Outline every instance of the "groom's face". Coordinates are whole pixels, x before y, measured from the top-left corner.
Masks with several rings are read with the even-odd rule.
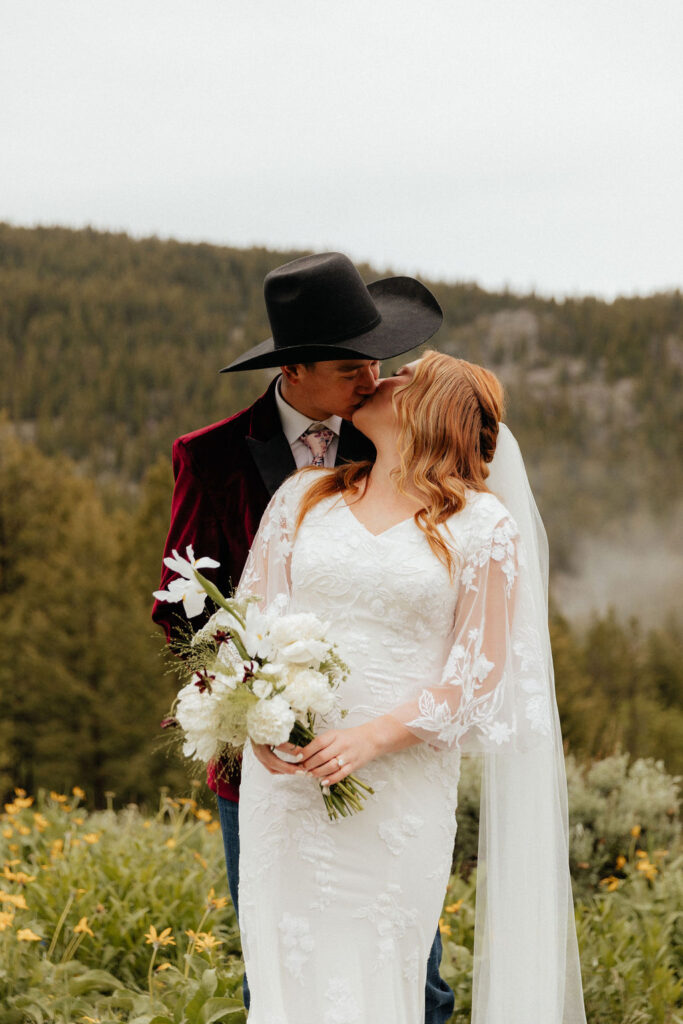
[[[298,410],[314,419],[323,420],[335,414],[349,421],[356,410],[376,391],[381,364],[377,360],[345,359],[282,367],[283,378],[282,385],[283,397]]]

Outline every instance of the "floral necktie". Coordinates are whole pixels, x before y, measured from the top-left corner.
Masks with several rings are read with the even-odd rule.
[[[309,427],[299,438],[302,442],[310,451],[313,456],[312,465],[318,467],[323,467],[324,463],[325,455],[332,441],[336,435],[332,430],[319,423],[313,423]]]

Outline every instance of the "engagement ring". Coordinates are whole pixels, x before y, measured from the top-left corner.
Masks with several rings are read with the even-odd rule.
[[[344,758],[341,756],[337,756],[336,759],[337,763],[340,769],[345,763]]]

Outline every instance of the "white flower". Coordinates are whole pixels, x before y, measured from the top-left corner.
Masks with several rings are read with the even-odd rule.
[[[158,600],[163,602],[174,603],[182,601],[185,612],[188,618],[193,618],[202,612],[207,595],[195,574],[196,569],[219,567],[220,563],[209,557],[195,559],[192,545],[188,545],[186,549],[187,558],[181,557],[174,548],[171,556],[164,559],[164,564],[175,572],[179,573],[179,577],[170,581],[167,591],[156,591],[153,596]]]
[[[247,605],[245,617],[245,625],[243,629],[236,621],[233,625],[233,629],[239,636],[246,650],[250,657],[264,659],[271,658],[273,651],[273,644],[268,634],[275,620],[275,612],[266,613],[262,612],[254,601]]]
[[[224,744],[229,743],[239,746],[244,742],[245,735],[234,714],[229,713],[232,706],[232,693],[237,687],[237,678],[217,671],[211,674],[211,689],[200,690],[194,679],[180,690],[176,704],[175,717],[185,734],[183,752],[185,756],[205,763],[218,756]]]
[[[283,697],[277,695],[267,699],[261,699],[247,711],[247,730],[252,742],[276,746],[288,740],[295,721],[295,715],[288,703]]]
[[[269,638],[277,654],[278,659],[284,662],[312,667],[317,667],[329,653],[330,645],[325,639],[325,633],[329,628],[329,623],[324,623],[313,613],[298,613],[280,617],[273,624],[269,633]]]
[[[299,669],[291,667],[287,675],[287,681],[283,695],[293,709],[300,717],[305,715],[309,710],[320,715],[326,715],[332,710],[336,702],[336,697],[325,676],[321,673],[311,669]]]
[[[263,679],[255,679],[252,688],[254,694],[259,698],[267,698],[271,693],[273,689],[272,683]]]

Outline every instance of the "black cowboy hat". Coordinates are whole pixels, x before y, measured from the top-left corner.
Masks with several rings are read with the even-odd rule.
[[[417,280],[409,277],[392,277],[376,281],[366,286],[352,262],[341,253],[324,253],[299,258],[269,272],[264,281],[265,302],[273,336],[254,347],[219,372],[226,372],[278,366],[300,362],[313,362],[347,358],[384,359],[404,353],[427,341],[440,327],[444,315],[433,294]]]

